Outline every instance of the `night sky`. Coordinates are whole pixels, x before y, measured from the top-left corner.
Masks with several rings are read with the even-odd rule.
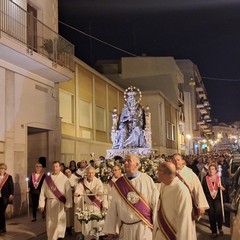
[[[177,59],[189,59],[197,65],[204,82],[212,108],[211,113],[212,118],[217,118],[219,122],[227,122],[240,121],[240,0],[59,0],[59,33],[75,45],[75,52],[76,56],[93,67],[97,60],[120,60],[121,57],[125,57],[132,56],[128,52],[134,55],[140,56],[145,53],[148,56],[171,56]],[[93,36],[126,51],[126,53],[99,42],[81,33],[80,31]],[[65,25],[69,25],[73,28],[71,28]]]

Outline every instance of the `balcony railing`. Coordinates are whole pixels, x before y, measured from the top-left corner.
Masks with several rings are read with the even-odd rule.
[[[9,36],[26,45],[26,46],[29,51],[33,51],[46,57],[55,63],[60,65],[73,71],[74,71],[74,45],[69,42],[36,18],[11,0],[0,0],[0,35],[2,31]]]

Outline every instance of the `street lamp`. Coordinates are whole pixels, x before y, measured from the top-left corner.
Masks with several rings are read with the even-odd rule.
[[[192,138],[190,134],[186,134],[186,137],[188,141],[188,154],[190,154],[190,142],[191,138]]]

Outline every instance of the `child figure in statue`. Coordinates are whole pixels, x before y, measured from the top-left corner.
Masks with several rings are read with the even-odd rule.
[[[126,102],[123,107],[119,122],[118,134],[117,134],[113,148],[117,149],[128,148],[143,148],[147,147],[146,141],[144,136],[145,120],[145,116],[144,111],[142,107],[139,103],[141,99],[141,94],[140,90],[134,87],[130,87],[125,90],[124,97]],[[139,94],[139,98],[137,101],[137,94]]]

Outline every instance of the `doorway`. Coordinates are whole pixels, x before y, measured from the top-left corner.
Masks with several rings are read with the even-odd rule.
[[[28,47],[32,49],[33,51],[37,51],[37,10],[32,6],[28,4],[27,7],[27,43]]]
[[[29,127],[27,129],[27,151],[28,157],[27,172],[28,176],[33,172],[35,168],[35,164],[40,161],[40,162],[43,161],[42,164],[44,161],[44,157],[45,159],[45,163],[46,163],[45,167],[48,167],[47,164],[49,148],[49,130],[39,128]]]

